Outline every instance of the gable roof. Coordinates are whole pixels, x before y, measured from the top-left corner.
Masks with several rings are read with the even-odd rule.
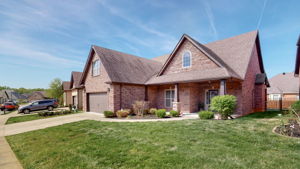
[[[79,88],[80,86],[80,81],[82,74],[82,72],[78,72],[72,71],[71,75],[70,86],[71,89],[73,85],[74,87],[73,88]]]
[[[253,31],[246,33],[237,36],[205,44],[201,44],[186,34],[183,35],[171,54],[163,55],[155,58],[149,59],[144,58],[109,49],[97,46],[92,46],[90,50],[86,64],[82,75],[79,84],[84,84],[84,82],[94,54],[98,55],[104,68],[107,71],[109,79],[106,83],[119,83],[140,84],[142,85],[147,84],[166,83],[166,79],[170,79],[169,82],[186,80],[189,81],[193,78],[200,80],[209,80],[208,74],[213,79],[217,77],[220,78],[231,78],[231,77],[244,80],[250,61],[254,47],[257,49],[259,64],[262,75],[265,74],[263,63],[260,46],[258,31]],[[188,72],[182,73],[177,73],[178,77],[168,76],[160,76],[168,65],[184,40],[188,40],[201,51],[210,59],[220,67],[218,69],[206,70],[206,75],[199,75],[195,76]],[[268,80],[266,76],[265,83],[269,86]]]
[[[84,69],[83,75],[81,79],[81,84],[83,84],[89,67],[91,63],[94,52],[98,55],[100,59],[102,64],[107,72],[110,80],[108,83],[114,82],[117,83],[143,84],[151,77],[158,72],[162,65],[160,62],[128,54],[113,50],[97,46],[92,46],[89,56]]]
[[[157,76],[163,75],[162,74],[174,57],[176,53],[179,49],[183,42],[186,40],[190,41],[192,44],[202,52],[210,59],[216,64],[220,67],[224,67],[228,68],[227,74],[232,74],[233,76],[237,75],[232,71],[231,71],[229,67],[211,50],[205,46],[201,44],[189,36],[185,34],[183,34],[183,35],[172,52],[169,56],[165,63],[160,71]]]
[[[246,74],[251,57],[251,54],[255,45],[256,45],[259,59],[260,68],[262,73],[265,73],[263,65],[260,46],[259,39],[258,31],[254,31],[246,33],[240,35],[229,38],[222,40],[217,41],[206,44],[204,45],[206,46],[212,50],[236,73],[243,79],[244,79]]]
[[[293,75],[293,72],[289,72],[291,73],[282,73],[275,76],[268,80],[270,81],[271,87],[267,89],[268,93],[268,94],[277,93],[299,93],[299,79]]]
[[[220,68],[223,68],[223,71],[217,71],[223,73],[222,77],[233,77],[239,79],[244,79],[248,68],[254,47],[257,48],[259,64],[261,73],[265,75],[265,71],[263,65],[259,40],[258,31],[253,31],[243,34],[222,40],[217,41],[206,44],[202,44],[187,35],[183,35],[179,42],[173,51],[169,56],[167,55],[160,56],[159,59],[161,60],[168,56],[164,65],[160,71],[157,77],[162,74],[164,70],[172,59],[172,58],[176,51],[184,40],[189,40],[193,44],[213,61],[218,64]],[[155,82],[159,84],[159,80],[154,80],[155,78],[149,80],[148,84]],[[269,85],[268,80],[266,76],[265,81],[268,87]],[[206,72],[212,75],[215,70],[213,68],[212,72]],[[167,78],[164,74],[160,79]],[[184,73],[188,76],[188,73]]]
[[[63,91],[64,90],[70,90],[70,82],[68,81],[64,81],[62,84]]]
[[[299,75],[300,60],[300,34],[298,39],[297,46],[297,51],[296,58],[295,69],[294,73],[295,75]]]
[[[19,93],[14,91],[15,90],[5,89],[7,90],[2,90],[0,93],[1,97],[6,98],[10,100],[26,99],[27,98],[23,95]]]

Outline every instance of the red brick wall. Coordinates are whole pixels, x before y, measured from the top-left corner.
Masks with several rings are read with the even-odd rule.
[[[98,76],[92,76],[92,66],[89,67],[88,70],[84,84],[85,86],[85,90],[84,90],[82,99],[83,105],[83,110],[86,111],[87,111],[87,107],[86,102],[87,93],[103,92],[107,92],[107,91],[110,86],[111,85],[104,83],[110,80],[107,73],[104,67],[101,62],[100,67],[100,75]],[[92,61],[99,59],[99,56],[95,54],[92,59]],[[109,101],[111,101],[110,99]]]
[[[192,83],[180,84],[178,85],[179,91],[179,95],[180,109],[182,113],[198,112],[199,110],[199,106],[198,108],[199,103],[205,103],[205,92],[208,90],[218,90],[220,86],[220,81],[213,81],[215,82],[197,83]],[[150,103],[150,107],[159,108],[164,108],[168,110],[172,110],[169,108],[165,107],[165,90],[168,89],[174,89],[174,85],[162,85],[160,86],[152,86],[148,87],[148,99]],[[227,80],[227,93],[236,96],[238,100],[238,104],[237,106],[236,113],[240,113],[242,110],[242,91],[241,82],[231,81]]]
[[[110,90],[108,94],[109,100],[109,109],[112,111],[117,111],[121,109],[132,109],[132,103],[133,105],[135,101],[144,101],[145,99],[145,86],[140,85],[120,84],[112,84],[110,88]]]
[[[257,103],[262,101],[262,100],[258,98],[257,100],[255,97],[255,89],[257,86],[259,89],[259,86],[255,85],[255,81],[256,75],[257,74],[261,73],[259,65],[258,56],[256,47],[255,46],[252,52],[252,55],[250,59],[249,67],[248,67],[244,82],[243,81],[242,88],[242,99],[243,97],[242,104],[243,104],[242,111],[243,114],[247,114],[251,113],[255,111],[255,109],[261,109],[263,108],[255,107],[255,105],[261,105],[261,103]],[[257,94],[256,95],[259,95],[259,97],[265,97],[265,92],[261,90],[257,89],[258,91],[263,92],[261,95]]]
[[[185,71],[198,70],[204,70],[213,68],[217,68],[218,66],[203,53],[190,42],[187,40],[185,40],[179,48],[175,55],[171,61],[168,66],[163,73],[164,74],[169,74],[181,72]],[[183,68],[182,65],[182,57],[185,52],[186,51],[190,51],[192,55],[192,58],[191,67],[187,68]]]

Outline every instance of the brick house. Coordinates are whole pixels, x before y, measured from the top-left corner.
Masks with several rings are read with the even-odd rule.
[[[230,94],[237,96],[238,104],[235,114],[243,115],[257,111],[264,111],[266,107],[266,89],[269,84],[264,69],[261,53],[259,38],[257,30],[248,33],[222,40],[206,44],[202,44],[185,34],[181,38],[171,54],[165,55],[152,59],[148,59],[96,46],[92,46],[83,72],[80,81],[80,86],[84,86],[83,91],[83,109],[86,111],[101,112],[105,110],[116,111],[120,109],[132,108],[132,104],[137,100],[143,100],[148,101],[151,107],[179,110],[183,113],[190,113],[199,111],[201,109],[208,109],[212,97],[219,95]]]
[[[46,92],[44,91],[35,91],[31,93],[30,94],[27,99],[30,103],[31,102],[33,101],[46,99],[49,97],[46,96]]]
[[[296,58],[295,69],[294,73],[297,78],[298,76],[299,81],[300,80],[299,76],[300,62],[300,36],[299,36],[297,44],[297,51]],[[300,95],[300,86],[299,87],[299,97]],[[298,83],[300,84],[300,82]]]
[[[80,85],[80,81],[82,74],[82,72],[77,72],[73,71],[71,74],[70,86],[71,94],[71,104],[75,106],[79,109],[83,109],[83,87],[84,86]]]
[[[269,82],[271,86],[267,91],[269,101],[270,100],[281,100],[279,99],[286,100],[291,100],[291,101],[300,99],[299,98],[299,78],[294,76],[294,73],[292,72],[287,73],[283,72],[285,73],[281,73],[269,79]]]
[[[72,104],[72,90],[70,88],[70,82],[68,81],[64,81],[62,84],[62,88],[64,92],[63,95],[63,99],[64,103],[63,104],[64,106],[68,106],[68,105]]]

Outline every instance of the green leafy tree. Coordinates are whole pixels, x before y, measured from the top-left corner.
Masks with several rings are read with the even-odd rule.
[[[47,91],[47,95],[48,97],[58,99],[60,102],[61,103],[63,102],[62,98],[63,94],[62,83],[61,79],[57,78],[53,79],[49,85],[49,89]]]

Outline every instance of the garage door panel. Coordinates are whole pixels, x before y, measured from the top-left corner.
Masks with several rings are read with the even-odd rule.
[[[108,106],[108,100],[107,93],[90,93],[88,94],[89,100],[89,111],[92,112],[98,112],[103,113],[103,111],[107,110]]]

